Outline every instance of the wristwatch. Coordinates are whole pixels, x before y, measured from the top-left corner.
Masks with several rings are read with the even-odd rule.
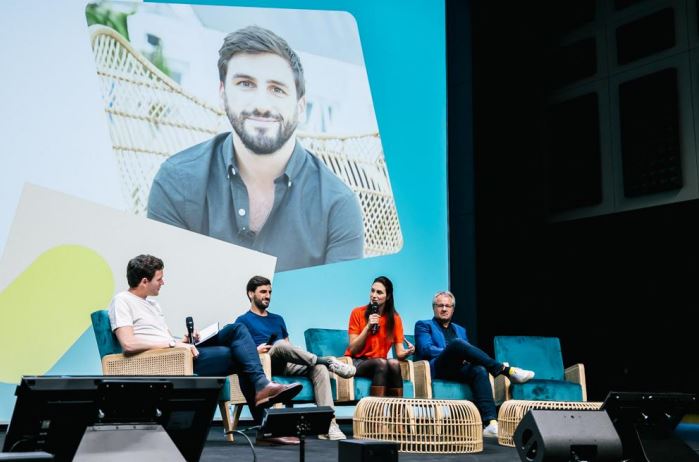
[[[170,348],[174,348],[176,345],[176,343],[174,339],[171,339],[169,342],[169,346]]]

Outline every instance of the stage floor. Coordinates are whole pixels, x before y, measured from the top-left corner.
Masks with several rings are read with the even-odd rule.
[[[448,455],[432,454],[416,454],[400,453],[398,459],[402,462],[458,461],[465,462],[521,462],[516,449],[497,445],[497,439],[485,439],[484,449],[481,453]],[[253,460],[251,450],[243,437],[236,436],[235,444],[223,441],[221,426],[212,426],[201,460],[206,461],[228,461],[233,460],[241,462]],[[308,462],[336,462],[338,458],[338,441],[332,441],[320,440],[315,437],[309,437],[306,441],[305,455]],[[293,462],[299,459],[299,446],[265,446],[256,448],[258,461],[273,462]],[[341,429],[351,439],[352,427],[351,421],[340,422]]]
[[[415,454],[399,453],[400,462],[460,461],[467,462],[521,462],[515,449],[498,445],[496,439],[485,439],[483,451],[479,453],[447,455]],[[223,438],[221,425],[215,423],[211,428],[201,459],[206,462],[234,460],[240,462],[253,460],[251,449],[242,436],[236,436],[236,443],[226,442]],[[319,440],[314,437],[307,439],[305,455],[308,462],[334,462],[338,460],[338,442]],[[299,446],[263,446],[255,448],[258,460],[268,462],[288,462],[297,461],[299,457]],[[689,444],[694,450],[699,452],[699,425],[680,425],[677,434]],[[352,428],[351,421],[340,422],[342,429],[350,438]],[[4,440],[6,427],[0,433],[0,448]]]

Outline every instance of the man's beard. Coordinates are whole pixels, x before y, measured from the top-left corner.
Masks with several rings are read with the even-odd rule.
[[[262,299],[258,298],[253,296],[253,302],[254,304],[259,310],[264,311],[268,308],[269,303],[265,304]]]
[[[264,113],[255,110],[251,112],[244,111],[238,114],[230,110],[226,101],[225,106],[226,113],[234,130],[241,140],[245,147],[255,154],[270,154],[277,151],[290,139],[297,127],[298,123],[298,118],[295,114],[292,119],[287,121],[280,114],[274,114],[268,111]],[[254,133],[249,132],[245,128],[245,122],[248,117],[262,117],[274,119],[278,122],[278,129],[275,134],[269,133],[269,130],[257,129],[253,129]]]

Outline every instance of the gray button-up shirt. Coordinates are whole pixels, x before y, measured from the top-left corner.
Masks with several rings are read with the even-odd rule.
[[[283,174],[275,179],[275,193],[273,207],[265,223],[258,233],[251,232],[249,225],[249,195],[236,164],[231,133],[225,133],[178,153],[163,163],[154,179],[149,198],[147,217],[269,254],[277,257],[277,272],[363,257],[364,235],[361,209],[357,197],[347,185],[325,166],[323,162],[308,152],[297,142]]]

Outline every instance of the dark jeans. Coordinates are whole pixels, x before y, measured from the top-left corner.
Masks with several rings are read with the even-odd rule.
[[[489,380],[488,373],[496,376],[503,372],[503,364],[496,361],[478,348],[461,339],[456,339],[449,343],[440,355],[434,359],[434,366],[435,378],[455,381],[470,384],[474,397],[474,403],[480,412],[484,423],[497,418],[496,408],[493,397],[493,391]]]
[[[353,362],[356,368],[356,372],[355,376],[372,378],[372,386],[382,386],[390,388],[403,388],[403,382],[399,363],[397,359],[373,358],[353,358]]]
[[[262,368],[256,346],[247,328],[241,324],[228,324],[221,329],[218,334],[197,346],[200,355],[194,361],[194,373],[201,376],[219,376],[223,377],[233,374],[238,374],[241,390],[247,402],[255,421],[259,423],[263,412],[255,407],[255,394],[269,383]]]

